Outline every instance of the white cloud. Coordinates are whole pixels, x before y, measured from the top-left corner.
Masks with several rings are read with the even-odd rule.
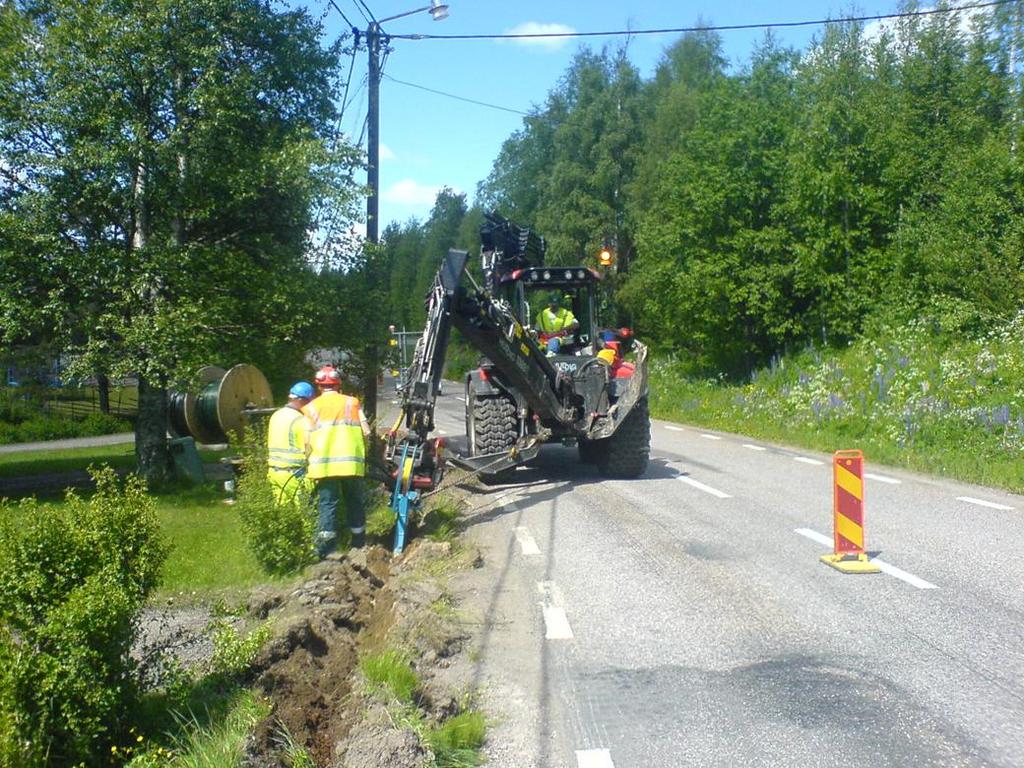
[[[383,143],[379,143],[379,157],[382,162],[396,159],[396,155],[390,147]]]
[[[561,23],[545,23],[530,21],[518,25],[510,29],[506,30],[505,34],[522,35],[564,35],[576,32],[575,28]],[[555,50],[564,46],[567,41],[565,37],[541,37],[539,38],[530,38],[514,39],[509,41],[524,46],[540,47],[550,50]]]
[[[886,19],[871,21],[865,24],[863,33],[864,39],[870,42],[878,41],[884,31],[892,35],[896,35],[898,31],[899,19]],[[958,22],[959,33],[969,36],[972,32],[972,24],[975,18],[981,17],[990,12],[988,8],[971,9],[969,8],[962,11],[954,12]],[[922,12],[934,10],[936,6],[926,6],[916,9]],[[925,17],[922,22],[927,24],[927,17]]]
[[[422,206],[427,205],[432,205],[441,187],[421,184],[413,179],[404,179],[393,184],[382,193],[382,198],[386,201],[393,204]]]

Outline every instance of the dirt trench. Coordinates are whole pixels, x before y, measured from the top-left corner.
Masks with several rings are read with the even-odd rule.
[[[358,670],[359,655],[397,646],[408,650],[421,682],[416,703],[430,721],[439,722],[457,712],[469,678],[459,673],[457,659],[469,638],[451,612],[439,611],[436,606],[447,598],[437,579],[422,575],[436,562],[452,559],[450,544],[417,540],[398,561],[380,546],[331,557],[314,567],[310,579],[290,591],[257,590],[248,601],[251,619],[270,619],[273,635],[253,664],[253,685],[272,701],[272,711],[247,745],[246,768],[286,768],[288,738],[307,749],[317,766],[328,768],[424,768],[434,763],[428,748],[411,729],[396,726],[387,707],[365,691]]]

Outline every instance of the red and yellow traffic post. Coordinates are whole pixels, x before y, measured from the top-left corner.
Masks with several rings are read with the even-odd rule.
[[[876,573],[881,570],[869,560],[864,545],[864,457],[860,450],[836,451],[833,458],[834,489],[833,498],[834,534],[834,554],[820,556],[821,561],[845,573]]]

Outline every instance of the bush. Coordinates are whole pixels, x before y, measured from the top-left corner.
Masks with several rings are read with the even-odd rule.
[[[307,489],[299,486],[292,503],[277,505],[267,471],[266,446],[262,433],[257,430],[249,430],[242,441],[243,471],[238,482],[238,500],[237,507],[249,546],[261,566],[270,574],[286,574],[295,572],[316,560],[314,544],[315,523],[313,506]]]
[[[32,500],[0,509],[0,762],[30,768],[46,765],[97,764],[110,754],[110,748],[126,731],[137,693],[134,666],[129,654],[134,638],[136,617],[155,584],[167,551],[160,538],[154,505],[141,480],[130,477],[122,488],[112,469],[95,470],[96,492],[87,502],[70,492],[64,505],[42,506]]]
[[[95,436],[128,432],[132,431],[133,426],[128,420],[104,413],[99,412],[86,415],[78,424],[79,431],[81,436]]]
[[[0,444],[11,444],[23,442],[32,442],[112,434],[131,431],[133,427],[129,421],[108,414],[98,413],[90,414],[79,420],[75,420],[68,417],[49,415],[39,413],[15,422],[0,422]]]

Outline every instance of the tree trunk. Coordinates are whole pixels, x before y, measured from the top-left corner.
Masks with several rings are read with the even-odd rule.
[[[135,453],[138,473],[152,489],[168,481],[171,476],[170,455],[166,439],[167,421],[167,394],[165,382],[152,383],[141,373],[138,377],[138,414],[135,426]],[[141,161],[137,166],[134,187],[134,202],[135,226],[132,239],[132,250],[143,251],[147,245],[149,230],[149,214],[147,198],[147,166]],[[143,302],[152,301],[155,295],[155,287],[151,285],[142,289],[140,298]]]
[[[96,380],[98,399],[100,411],[105,414],[110,414],[110,392],[109,387],[110,383],[107,375],[103,373],[96,373]]]
[[[167,390],[163,384],[152,384],[140,375],[138,385],[138,416],[135,427],[135,451],[138,474],[146,481],[151,489],[167,482],[172,476],[171,462],[166,437],[167,413]]]

